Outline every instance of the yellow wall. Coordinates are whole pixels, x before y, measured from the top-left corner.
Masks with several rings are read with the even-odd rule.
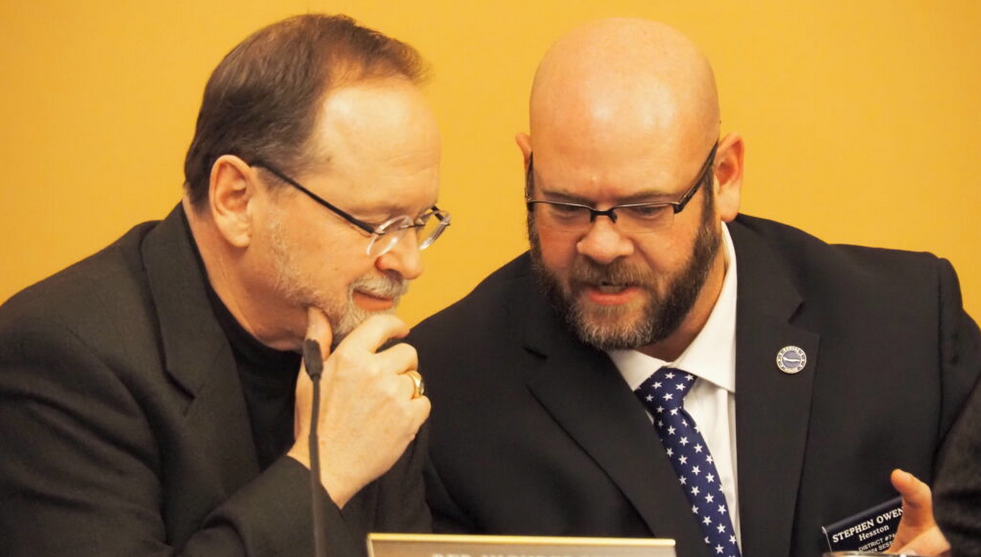
[[[974,216],[981,207],[981,187],[975,181],[981,149],[978,133],[981,111],[981,1],[880,0],[809,2],[726,0],[502,0],[488,1],[308,0],[170,0],[162,2],[51,0],[2,0],[0,16],[0,299],[106,245],[138,221],[162,217],[180,198],[183,162],[206,77],[225,52],[252,30],[285,16],[308,11],[342,12],[417,46],[435,67],[429,90],[445,137],[441,205],[453,211],[454,226],[426,256],[427,269],[400,311],[411,324],[464,295],[486,274],[524,249],[522,173],[513,133],[527,128],[526,98],[537,59],[557,36],[580,22],[601,16],[634,15],[666,20],[690,35],[714,61],[722,96],[724,131],[741,131],[748,145],[743,211],[791,223],[828,240],[929,251],[950,259],[959,271],[968,311],[981,318],[981,225]]]

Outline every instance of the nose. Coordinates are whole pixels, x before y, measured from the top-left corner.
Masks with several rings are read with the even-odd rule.
[[[630,238],[621,234],[616,225],[611,219],[604,217],[599,217],[592,222],[587,232],[576,245],[578,252],[598,263],[603,265],[610,264],[618,258],[631,255],[634,250],[634,245]]]
[[[423,271],[423,267],[419,243],[416,235],[411,229],[402,234],[397,243],[386,253],[377,258],[375,264],[380,271],[387,272],[394,271],[407,280],[413,280],[419,277]]]

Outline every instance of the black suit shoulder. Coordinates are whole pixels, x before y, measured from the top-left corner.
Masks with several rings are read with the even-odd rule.
[[[130,342],[146,336],[139,333],[153,328],[154,314],[140,255],[140,245],[146,234],[156,223],[150,222],[135,227],[113,244],[16,294],[0,307],[0,349],[4,353],[37,345],[43,339],[45,347],[58,339],[73,339],[97,353],[121,353]]]
[[[794,283],[802,290],[817,287],[853,285],[857,288],[877,289],[891,285],[903,288],[917,288],[936,281],[939,267],[949,268],[949,264],[930,253],[919,252],[845,244],[830,244],[799,229],[773,221],[741,214],[730,226],[739,259],[741,243],[753,236],[764,245],[791,275]]]
[[[437,337],[445,334],[462,340],[473,334],[490,331],[486,327],[499,323],[508,316],[508,301],[538,294],[529,254],[524,253],[503,266],[481,281],[472,292],[443,310],[424,320],[413,329],[411,338],[430,337]],[[496,334],[504,331],[490,329]]]
[[[934,369],[933,383],[939,390],[941,412],[937,417],[937,435],[942,438],[949,429],[981,371],[981,333],[973,319],[964,311],[957,275],[950,262],[931,253],[843,244],[829,244],[798,229],[769,220],[741,215],[729,226],[736,249],[740,292],[753,291],[752,300],[765,298],[772,277],[758,275],[759,268],[776,269],[790,281],[801,297],[801,303],[793,320],[799,325],[821,333],[822,352],[831,348],[846,359],[848,354],[867,352],[887,354],[890,358],[905,359],[905,365],[917,367],[922,373]],[[886,384],[882,384],[884,394],[890,389],[917,389],[914,376],[895,376]],[[761,287],[744,284],[746,280],[764,283]],[[881,360],[882,367],[894,367],[886,360]],[[905,367],[896,362],[896,370]]]
[[[144,275],[140,251],[141,245],[146,236],[160,221],[150,221],[135,226],[114,242],[97,252],[20,291],[3,304],[1,316],[8,320],[11,316],[45,313],[70,315],[75,307],[85,308],[94,304],[103,304],[112,297],[122,283],[139,284],[137,277]]]

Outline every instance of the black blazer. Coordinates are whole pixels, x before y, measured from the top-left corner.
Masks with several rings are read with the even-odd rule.
[[[165,221],[141,224],[103,251],[18,294],[0,308],[0,545],[3,556],[32,556],[245,555],[313,555],[309,470],[285,456],[260,473],[248,416],[231,349],[210,307],[203,277],[179,206]],[[364,489],[340,512],[322,490],[318,497],[327,517],[330,555],[362,555],[366,530],[397,531],[427,530],[430,526],[422,488],[422,451],[412,446],[389,473]]]
[[[940,458],[934,492],[934,507],[937,520],[950,543],[952,557],[981,557],[981,382],[975,388],[962,413],[951,432]]]
[[[825,550],[820,527],[896,497],[887,477],[895,466],[932,480],[935,454],[981,368],[977,326],[962,310],[957,280],[949,263],[929,255],[849,246],[831,246],[788,226],[740,215],[729,227],[735,245],[738,279],[736,367],[737,476],[743,555],[754,557],[815,557]],[[538,288],[526,253],[490,276],[467,297],[416,327],[408,340],[416,346],[433,405],[428,495],[436,530],[489,533],[676,538],[679,557],[710,556],[683,492],[643,409],[607,355],[577,341],[554,314]],[[788,344],[804,348],[809,362],[796,376],[782,373],[775,364],[776,353]]]

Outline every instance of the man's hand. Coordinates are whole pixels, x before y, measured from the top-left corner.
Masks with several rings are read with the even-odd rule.
[[[430,401],[424,396],[415,397],[415,381],[404,372],[417,369],[416,350],[407,344],[398,344],[381,351],[377,351],[388,339],[404,337],[410,329],[393,315],[376,315],[368,318],[345,338],[331,354],[332,329],[322,310],[310,308],[307,337],[319,341],[324,358],[324,368],[321,380],[321,405],[318,429],[322,484],[338,507],[343,507],[358,491],[390,469],[406,449],[430,413]],[[310,468],[308,443],[312,402],[312,383],[302,367],[296,388],[295,425],[295,443],[288,455]]]
[[[902,497],[903,514],[893,543],[887,551],[891,553],[903,553],[924,556],[943,556],[948,554],[951,547],[935,522],[932,507],[931,491],[928,485],[907,472],[897,469],[891,473],[891,482]]]

